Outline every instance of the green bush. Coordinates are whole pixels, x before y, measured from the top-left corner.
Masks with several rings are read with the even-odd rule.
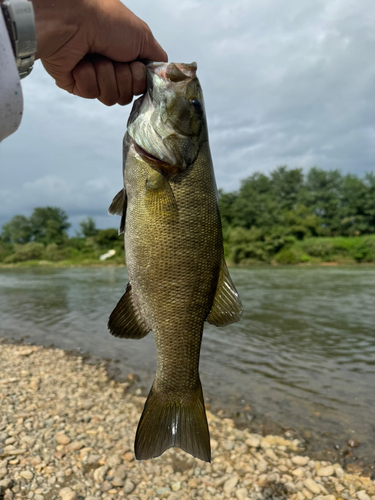
[[[301,261],[300,256],[297,251],[293,248],[285,248],[280,251],[280,252],[276,254],[274,258],[277,263],[282,264],[296,264],[300,262]]]
[[[5,243],[0,241],[0,262],[3,262],[12,252],[12,246],[11,244]]]
[[[11,263],[27,261],[32,260],[41,260],[44,256],[44,252],[45,248],[42,243],[31,242],[23,245],[15,245],[15,253],[5,258],[4,263]]]

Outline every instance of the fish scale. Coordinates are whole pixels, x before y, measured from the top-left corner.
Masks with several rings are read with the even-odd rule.
[[[158,456],[171,446],[177,446],[203,460],[210,461],[209,434],[199,374],[199,359],[204,322],[207,320],[218,326],[224,326],[240,319],[242,311],[241,302],[229,275],[224,259],[220,217],[201,88],[195,75],[196,65],[153,63],[147,66],[148,94],[134,105],[137,112],[131,113],[124,141],[124,190],[115,197],[110,208],[110,213],[120,213],[125,223],[125,255],[129,278],[129,285],[110,317],[108,327],[112,334],[121,338],[142,338],[152,329],[156,347],[157,361],[156,376],[138,426],[135,443],[135,453],[138,460]],[[163,158],[155,156],[163,150]]]

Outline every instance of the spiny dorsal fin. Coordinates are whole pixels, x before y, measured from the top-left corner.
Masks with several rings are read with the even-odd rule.
[[[243,309],[242,302],[229,274],[229,272],[223,257],[222,260],[217,287],[213,305],[207,320],[210,323],[216,326],[225,326],[240,320],[242,315]]]
[[[154,212],[155,216],[160,217],[166,216],[174,219],[178,217],[178,212],[177,203],[170,185],[167,179],[160,173],[153,170],[148,176],[146,183],[146,203],[149,209]]]
[[[125,189],[123,187],[116,195],[113,199],[111,204],[108,210],[108,214],[113,215],[120,215],[121,217],[120,227],[118,233],[120,235],[124,233],[125,227],[125,223],[127,203],[127,197]]]
[[[110,316],[108,323],[108,329],[113,336],[120,338],[140,339],[146,336],[150,330],[145,323],[139,310],[134,300],[134,295],[130,284],[129,282],[125,293],[121,298]]]

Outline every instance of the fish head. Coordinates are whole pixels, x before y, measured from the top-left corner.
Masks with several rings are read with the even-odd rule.
[[[206,127],[203,96],[200,84],[196,74],[197,67],[196,63],[189,64],[171,63],[150,63],[146,65],[147,73],[147,93],[135,101],[128,122],[128,133],[134,142],[137,153],[154,168],[170,176],[186,169],[196,160]]]

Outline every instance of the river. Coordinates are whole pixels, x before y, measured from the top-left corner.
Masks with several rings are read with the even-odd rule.
[[[266,427],[272,422],[305,438],[309,449],[335,460],[334,454],[351,451],[346,460],[370,464],[375,459],[375,266],[353,267],[266,267],[230,270],[244,304],[244,314],[242,322],[220,329],[206,324],[203,339],[200,371],[205,395],[215,408],[222,408],[248,420],[248,425]],[[117,370],[125,375],[132,370],[140,375],[145,396],[152,381],[156,363],[152,334],[141,340],[123,340],[112,338],[105,328],[108,316],[124,291],[127,279],[126,268],[103,268],[38,269],[0,269],[0,336],[9,339],[25,338],[25,342],[80,350],[91,355],[113,360]],[[346,443],[351,438],[362,443],[354,450],[347,450]]]

